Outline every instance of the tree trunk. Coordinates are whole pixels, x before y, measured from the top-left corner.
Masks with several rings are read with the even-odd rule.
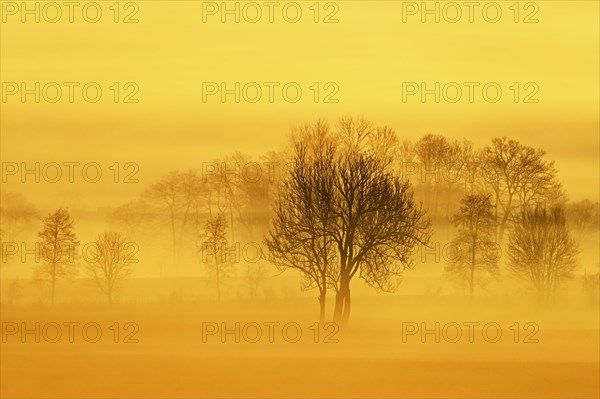
[[[334,315],[334,320],[336,323],[340,323],[342,318],[343,307],[344,299],[344,295],[342,291],[342,288],[340,287],[336,294],[335,302]]]
[[[350,298],[349,279],[347,278],[340,278],[340,285],[338,293],[336,295],[336,300],[334,314],[334,321],[341,327],[345,327],[347,324],[349,318],[351,306]]]
[[[325,289],[320,292],[319,300],[320,308],[320,315],[319,319],[322,326],[325,322],[325,313],[326,305],[325,307],[326,301],[326,291]]]
[[[346,288],[344,296],[344,308],[342,320],[342,327],[346,327],[348,323],[351,309],[351,298],[349,284]]]
[[[112,288],[108,288],[107,290],[108,300],[109,305],[111,308],[113,303],[112,298]]]
[[[185,210],[182,222],[177,245],[177,249],[176,254],[177,252],[176,263],[177,261],[176,267],[176,271],[178,271],[178,265],[182,247],[183,239],[185,228],[187,224],[187,220],[189,212],[189,206],[190,208],[189,202]]]
[[[470,303],[474,302],[473,301],[474,287],[474,268],[472,267],[470,271]]]
[[[177,243],[176,239],[175,222],[175,217],[173,209],[171,207],[171,219],[172,241],[172,266],[173,270],[177,270]]]
[[[511,212],[512,200],[512,194],[510,194],[509,197],[505,211],[501,221],[498,240],[499,244],[502,245],[504,235],[508,220]]]

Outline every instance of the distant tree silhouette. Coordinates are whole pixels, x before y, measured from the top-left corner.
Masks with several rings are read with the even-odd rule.
[[[233,265],[226,255],[229,251],[228,242],[226,235],[227,225],[224,213],[221,212],[212,217],[206,222],[204,234],[202,235],[201,250],[202,261],[214,274],[216,286],[217,300],[221,300],[221,292],[223,283],[231,274]]]
[[[586,269],[583,276],[582,283],[583,287],[585,296],[590,306],[594,307],[598,307],[600,304],[599,299],[600,301],[600,263],[597,268],[598,272],[592,273],[588,273]]]
[[[209,190],[208,206],[209,210],[209,216],[212,217],[213,213],[213,204],[215,204],[218,212],[227,213],[228,225],[231,236],[231,243],[236,242],[235,225],[235,214],[240,212],[240,206],[239,202],[240,198],[239,191],[239,186],[242,181],[241,177],[244,160],[243,154],[237,153],[232,156],[216,159],[210,164],[211,168],[203,178],[208,182]]]
[[[147,228],[147,219],[149,210],[147,205],[141,201],[135,200],[126,203],[111,210],[109,216],[110,223],[124,230],[124,234],[128,237],[133,237],[143,226]]]
[[[2,292],[2,294],[7,303],[12,304],[17,304],[20,300],[22,296],[23,287],[18,279],[14,279],[8,286],[6,289],[6,292]]]
[[[483,149],[481,173],[487,188],[493,193],[495,205],[495,216],[497,220],[497,240],[502,243],[505,230],[513,221],[514,214],[524,207],[529,207],[537,203],[558,204],[563,200],[563,194],[561,186],[557,178],[554,162],[545,160],[545,151],[526,146],[514,140],[504,137],[492,139],[492,145]]]
[[[92,248],[86,255],[87,270],[96,283],[101,292],[106,295],[110,306],[113,302],[113,294],[118,284],[132,273],[131,245],[120,233],[106,231],[98,235]]]
[[[336,135],[339,139],[339,142],[342,148],[345,152],[358,151],[363,151],[367,149],[371,141],[374,140],[370,137],[376,132],[376,128],[373,123],[362,117],[355,117],[345,116],[338,119]]]
[[[459,211],[454,215],[453,220],[456,230],[452,246],[457,249],[456,256],[452,256],[446,267],[446,271],[468,282],[470,299],[472,302],[476,280],[476,274],[488,273],[495,276],[498,272],[499,247],[495,241],[495,220],[490,195],[478,194],[464,196]]]
[[[179,186],[179,172],[174,171],[163,177],[142,194],[143,199],[160,207],[159,212],[164,209],[168,215],[168,221],[170,226],[172,243],[172,266],[176,267],[178,261],[177,250],[178,246],[177,237],[177,228],[176,226],[179,212],[181,196]]]
[[[184,172],[174,171],[161,178],[142,194],[142,200],[147,203],[156,210],[155,216],[168,224],[172,243],[172,261],[175,272],[177,271],[184,239],[185,232],[192,228],[195,217],[193,212],[198,212],[200,204],[204,200],[206,193],[205,185],[200,175],[191,169]]]
[[[20,193],[10,192],[3,189],[0,192],[0,265],[11,262],[8,256],[10,252],[6,251],[9,246],[13,246],[23,239],[25,235],[33,231],[35,227],[35,221],[38,220],[39,212],[35,206],[27,201],[25,197]]]
[[[28,201],[22,194],[14,192],[10,192],[3,189],[0,192],[0,228],[4,233],[6,241],[17,240],[19,235],[29,228],[38,217],[39,213],[36,207]]]
[[[593,234],[598,234],[600,223],[600,212],[599,203],[590,201],[586,199],[581,201],[568,203],[565,210],[568,224],[580,243],[590,238],[594,239]]]
[[[377,127],[368,137],[369,148],[377,158],[381,160],[384,165],[389,165],[390,169],[394,164],[395,158],[399,151],[399,141],[395,132],[388,126]]]
[[[74,230],[74,222],[67,210],[63,208],[60,208],[54,212],[47,215],[42,221],[43,225],[42,229],[38,234],[40,239],[38,248],[40,252],[40,262],[35,271],[35,276],[41,279],[50,280],[51,284],[51,302],[54,306],[55,300],[56,281],[60,278],[64,277],[69,278],[77,275],[76,262],[78,258],[77,249],[79,242],[76,237]]]
[[[509,268],[518,276],[532,283],[537,290],[539,302],[545,304],[555,299],[558,285],[562,279],[572,278],[573,272],[576,267],[576,256],[578,252],[575,241],[571,237],[567,225],[564,211],[561,207],[555,206],[548,209],[542,205],[524,208],[516,219],[514,227],[509,236],[508,248],[509,252]]]
[[[263,262],[263,260],[260,260],[253,264],[248,263],[245,275],[245,278],[248,285],[250,298],[253,299],[257,297],[259,292],[259,289],[264,282],[268,276],[266,267]]]
[[[473,183],[469,163],[475,163],[475,154],[471,143],[467,141],[452,140],[440,135],[427,134],[417,141],[414,146],[415,157],[414,161],[418,162],[416,169],[417,173],[413,174],[412,179],[415,186],[415,195],[422,200],[432,219],[446,222],[450,222],[452,215],[457,209],[460,201],[463,196],[472,192]]]

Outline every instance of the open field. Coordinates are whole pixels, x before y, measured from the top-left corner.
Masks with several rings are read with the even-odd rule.
[[[104,305],[6,306],[2,307],[1,397],[59,398],[148,397],[180,398],[213,397],[482,397],[592,398],[599,396],[599,344],[598,311],[573,302],[556,308],[541,310],[522,298],[481,298],[478,306],[469,307],[462,297],[356,296],[350,325],[346,331],[335,331],[331,324],[317,334],[313,326],[318,303],[312,298],[213,302],[187,302],[176,304],[117,304],[111,309]],[[96,327],[83,331],[83,325],[96,322],[102,332],[96,343]],[[23,329],[35,330],[35,322],[40,323],[38,344],[34,333],[22,335]],[[57,340],[55,324],[59,324],[63,336]],[[7,332],[15,322],[19,330],[12,335]],[[68,322],[78,323],[69,335]],[[222,336],[223,326],[231,332]],[[423,327],[432,331],[422,336]],[[436,321],[440,341],[436,342]],[[286,323],[294,323],[284,332]],[[239,326],[236,343],[236,322]]]

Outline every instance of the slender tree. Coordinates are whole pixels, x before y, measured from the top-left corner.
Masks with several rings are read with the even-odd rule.
[[[87,270],[96,283],[101,292],[107,295],[109,305],[112,305],[114,292],[120,282],[132,273],[131,265],[135,260],[131,258],[132,252],[132,246],[121,234],[114,232],[105,232],[98,235],[90,252],[86,254]]]
[[[162,216],[166,213],[171,234],[172,265],[175,269],[178,261],[177,250],[178,246],[177,237],[177,222],[178,210],[180,203],[180,192],[178,188],[178,180],[179,172],[173,171],[168,174],[155,183],[142,194],[142,199],[147,202],[158,208],[157,216]]]
[[[489,195],[476,194],[463,197],[459,211],[454,215],[453,220],[456,230],[452,246],[457,249],[456,255],[450,258],[445,270],[461,279],[468,282],[470,299],[472,302],[476,280],[476,274],[486,274],[494,275],[498,274],[498,246],[495,241],[495,222],[491,200]]]
[[[587,270],[584,273],[582,280],[582,284],[585,296],[590,306],[594,307],[598,307],[600,304],[600,263],[597,267],[598,272],[592,273],[588,273]]]
[[[248,285],[249,291],[249,296],[252,300],[257,297],[259,292],[259,289],[266,279],[268,275],[266,266],[264,264],[262,259],[253,264],[248,263],[245,275],[245,278]]]
[[[233,263],[226,257],[229,250],[228,245],[228,241],[226,235],[227,225],[224,213],[221,212],[210,218],[206,223],[201,245],[201,252],[202,262],[206,264],[209,269],[214,273],[216,288],[217,300],[221,301],[222,286],[224,281],[231,275]]]
[[[58,279],[63,277],[70,278],[77,274],[76,264],[77,258],[77,248],[79,244],[74,231],[74,222],[67,210],[63,208],[60,208],[53,213],[48,214],[42,221],[43,225],[42,229],[38,234],[40,239],[38,246],[41,261],[35,271],[37,277],[43,279],[50,280],[51,284],[51,302],[54,306],[55,300],[56,283]]]

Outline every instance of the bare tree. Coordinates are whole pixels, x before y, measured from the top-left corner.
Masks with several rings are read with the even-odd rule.
[[[382,163],[374,156],[360,152],[353,151],[340,157],[336,170],[336,176],[332,189],[334,196],[332,208],[335,223],[331,231],[332,238],[338,250],[339,266],[339,290],[336,296],[334,318],[344,326],[349,318],[351,307],[350,280],[357,274],[369,284],[377,289],[385,291],[395,291],[399,282],[398,278],[404,269],[412,267],[411,251],[416,244],[427,244],[431,235],[430,223],[421,207],[414,202],[411,186],[409,182],[384,170]]]
[[[274,215],[271,229],[265,239],[266,246],[269,252],[269,258],[280,270],[293,269],[299,270],[303,276],[302,288],[306,290],[317,287],[319,291],[320,321],[324,323],[325,317],[327,289],[334,288],[337,280],[336,265],[336,249],[330,233],[333,226],[332,202],[333,198],[332,189],[336,172],[334,164],[335,148],[332,136],[328,132],[326,126],[317,121],[310,132],[296,138],[295,155],[293,166],[288,177],[282,184],[278,198],[274,207]],[[310,138],[318,137],[322,140],[320,144],[311,143]]]
[[[20,193],[10,192],[2,189],[0,192],[0,265],[8,261],[7,253],[2,253],[10,246],[16,245],[16,242],[23,238],[20,238],[34,229],[35,222],[38,218],[39,213],[35,206],[27,201],[25,197]]]
[[[600,263],[598,266],[598,272],[588,274],[587,269],[584,273],[582,280],[582,284],[585,296],[590,306],[594,307],[598,307],[600,303],[599,301],[600,297]]]
[[[27,201],[25,197],[21,194],[4,190],[0,190],[0,226],[5,235],[6,241],[15,240],[19,234],[27,230],[38,216],[39,212],[34,205]]]
[[[540,303],[548,303],[551,299],[555,300],[559,280],[571,278],[576,267],[577,246],[571,236],[567,226],[564,210],[557,206],[548,209],[542,205],[524,208],[516,220],[514,227],[509,236],[508,248],[509,252],[509,268],[518,276],[531,282],[537,291]]]
[[[352,151],[361,151],[366,150],[369,143],[369,138],[376,130],[372,122],[369,121],[362,117],[351,117],[347,116],[339,119],[337,126],[336,136],[340,137],[340,143],[345,151],[349,152]]]
[[[220,301],[223,282],[231,276],[233,263],[226,257],[229,250],[226,235],[227,225],[225,215],[221,212],[207,220],[205,227],[205,231],[202,236],[201,249],[201,254],[202,262],[205,263],[214,274],[216,286],[217,299]]]
[[[36,277],[43,279],[51,280],[51,302],[54,306],[55,298],[56,280],[63,277],[69,278],[77,275],[76,263],[77,257],[77,248],[79,244],[74,231],[74,222],[67,210],[63,208],[60,208],[53,213],[49,214],[42,220],[43,224],[43,228],[38,234],[40,239],[38,248],[40,252],[40,262],[35,271]]]
[[[119,283],[132,273],[131,265],[134,261],[131,258],[131,248],[130,243],[126,241],[125,237],[118,233],[107,231],[98,235],[92,248],[91,253],[86,254],[87,269],[90,275],[94,280],[102,293],[107,295],[109,305],[113,304],[113,294]]]
[[[341,118],[337,134],[329,138],[323,124],[316,124],[314,136],[321,136],[311,151],[307,151],[308,139],[296,145],[293,169],[285,181],[276,205],[272,229],[267,238],[267,246],[276,265],[282,269],[293,268],[301,270],[307,281],[305,288],[313,284],[320,289],[321,316],[324,310],[327,287],[336,290],[334,319],[342,325],[348,322],[351,306],[350,282],[356,274],[378,290],[393,291],[397,287],[402,271],[412,266],[411,250],[418,243],[428,244],[430,233],[430,222],[425,218],[423,209],[414,202],[410,183],[387,170],[386,153],[369,147],[381,141],[392,140],[392,132],[380,130],[379,135],[371,123],[361,119]],[[369,144],[370,135],[375,136]]]
[[[418,172],[413,179],[415,186],[415,195],[422,200],[428,210],[429,215],[433,219],[449,222],[453,213],[458,209],[461,198],[466,194],[472,192],[472,178],[470,170],[471,164],[475,162],[475,156],[472,144],[468,141],[451,140],[439,135],[427,134],[415,143],[414,150],[416,155],[415,160],[419,163],[414,167]]]
[[[146,202],[156,209],[156,216],[162,220],[166,220],[169,226],[172,244],[172,262],[176,272],[180,260],[182,249],[182,245],[186,231],[193,227],[194,213],[199,210],[198,203],[204,199],[205,189],[202,179],[194,170],[189,170],[184,172],[174,171],[163,177],[142,194],[142,200]]]
[[[489,195],[477,194],[465,196],[462,200],[460,209],[454,216],[453,221],[457,230],[452,244],[457,250],[456,256],[452,257],[446,267],[446,271],[457,276],[461,280],[468,282],[470,298],[472,302],[477,274],[486,273],[492,275],[498,275],[498,246],[495,241],[495,222],[491,200]]]
[[[275,173],[282,163],[270,158],[276,154],[271,154],[264,159],[264,163],[240,152],[236,152],[232,155],[213,162],[214,169],[208,179],[212,193],[212,197],[216,197],[219,211],[224,213],[227,217],[231,243],[236,245],[246,238],[254,245],[254,237],[263,236],[268,229],[272,200],[272,191],[270,186],[275,184],[276,178]],[[255,298],[261,285],[267,277],[267,270],[261,249],[255,256],[255,262],[246,258],[247,264],[243,278],[248,285],[250,298]]]
[[[369,148],[377,158],[381,160],[383,164],[391,168],[393,166],[395,158],[398,152],[399,144],[397,134],[390,128],[386,126],[382,127],[377,127],[368,137]]]
[[[565,210],[568,223],[575,236],[576,236],[580,244],[590,238],[594,239],[593,234],[598,234],[600,223],[600,212],[599,203],[590,201],[586,199],[581,201],[568,203]]]
[[[556,204],[562,200],[563,195],[560,183],[557,178],[554,163],[544,160],[545,153],[542,149],[537,150],[510,139],[504,138],[493,138],[491,146],[485,148],[483,152],[483,162],[481,170],[487,187],[494,194],[498,241],[502,243],[505,230],[512,221],[515,211],[523,207],[528,207],[538,203]]]
[[[238,153],[230,157],[226,157],[222,159],[217,159],[212,162],[212,170],[203,178],[208,182],[210,193],[208,202],[209,216],[213,215],[213,204],[215,201],[218,212],[227,212],[228,224],[231,236],[231,242],[236,242],[234,214],[240,212],[238,201],[238,187],[240,183],[243,164],[244,160],[242,155]]]
[[[2,296],[3,301],[9,304],[17,304],[20,300],[22,296],[23,287],[19,279],[14,279],[5,289],[4,291],[0,292]]]
[[[268,228],[268,224],[270,208],[270,179],[275,179],[271,174],[277,165],[262,165],[255,161],[251,157],[237,151],[232,155],[214,162],[215,170],[210,177],[210,187],[216,197],[219,211],[227,213],[231,242],[238,242],[246,234],[252,237],[256,236],[256,230],[263,232]]]
[[[163,177],[142,194],[142,199],[158,207],[158,212],[160,216],[164,210],[168,215],[168,222],[171,230],[172,248],[172,265],[176,268],[177,260],[177,250],[178,246],[177,241],[177,220],[178,210],[180,203],[179,199],[180,195],[178,187],[178,180],[179,172],[174,171]]]
[[[126,237],[132,237],[137,230],[141,228],[148,217],[148,211],[146,204],[143,202],[138,200],[128,202],[111,210],[109,217],[110,223],[124,229]]]
[[[253,299],[258,296],[259,289],[267,277],[267,269],[262,260],[260,260],[253,264],[247,264],[245,278],[248,284],[250,298]]]
[[[182,247],[186,234],[192,225],[192,221],[200,216],[201,211],[200,203],[205,199],[206,189],[201,177],[194,170],[188,170],[179,174],[178,183],[178,187],[181,197],[181,201],[179,207],[179,213],[180,225],[177,240],[177,261],[179,262],[182,251]],[[195,230],[191,232],[197,233]]]

